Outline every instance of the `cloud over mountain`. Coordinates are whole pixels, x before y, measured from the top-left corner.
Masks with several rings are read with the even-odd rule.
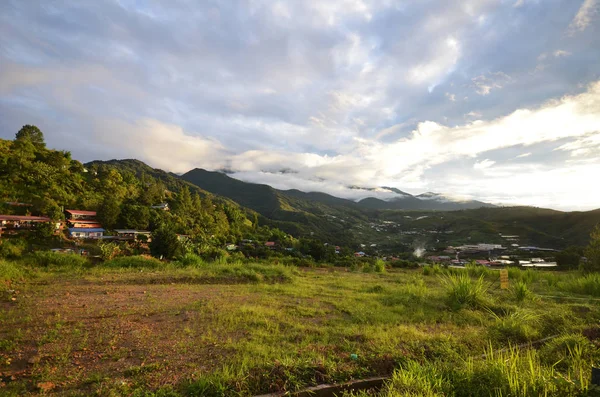
[[[569,208],[597,208],[597,187],[585,181],[599,170],[600,48],[596,1],[482,1],[411,3],[396,1],[268,2],[264,1],[208,3],[179,0],[167,4],[106,0],[87,4],[48,2],[41,7],[28,2],[7,1],[0,17],[0,137],[9,138],[24,124],[37,124],[45,133],[50,146],[69,149],[80,160],[136,157],[170,171],[183,172],[195,167],[229,170],[245,180],[268,183],[278,187],[321,191],[357,199],[357,192],[347,186],[394,186],[412,193],[436,191],[489,201]]]

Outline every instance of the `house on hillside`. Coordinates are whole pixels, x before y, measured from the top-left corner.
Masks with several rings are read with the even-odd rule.
[[[102,226],[96,219],[97,214],[95,211],[77,210],[65,210],[65,214],[67,221],[68,226],[71,228],[102,228]]]
[[[66,219],[70,221],[73,220],[77,220],[81,221],[82,220],[96,220],[97,215],[96,211],[78,210],[70,210],[68,208],[65,212]]]
[[[272,249],[276,247],[276,243],[272,241],[267,241],[269,242],[265,242],[265,246]]]
[[[138,238],[140,237],[138,236],[144,236],[148,239],[150,239],[151,235],[150,231],[141,230],[129,229],[115,229],[116,234],[120,239],[127,240],[134,240]]]
[[[0,215],[0,237],[3,232],[14,233],[24,230],[30,230],[35,228],[38,224],[43,223],[48,223],[53,221],[50,218],[41,216],[17,215]],[[60,227],[60,223],[56,223],[54,228],[59,229]]]
[[[166,211],[170,211],[168,203],[162,203],[160,204],[150,206],[150,208],[155,209]]]
[[[82,239],[101,239],[105,230],[102,228],[68,228],[69,236],[73,238]]]

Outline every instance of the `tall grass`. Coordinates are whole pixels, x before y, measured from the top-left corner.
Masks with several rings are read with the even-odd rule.
[[[474,280],[465,272],[458,274],[450,274],[441,277],[442,284],[445,286],[449,305],[454,309],[458,309],[463,307],[476,308],[484,307],[487,299],[487,291],[489,287],[484,281],[484,277],[480,276],[478,279]]]
[[[439,396],[472,396],[476,397],[501,396],[581,396],[587,393],[591,370],[590,363],[577,347],[572,348],[566,353],[570,358],[572,366],[561,372],[554,365],[545,363],[534,349],[519,350],[515,346],[505,350],[494,350],[490,345],[483,359],[468,359],[458,363],[430,362],[420,364],[414,361],[410,361],[395,372],[391,380],[377,396],[381,397],[420,396],[430,397]],[[360,393],[356,396],[367,396],[367,393]]]
[[[600,297],[600,274],[596,273],[592,273],[584,276],[579,277],[568,280],[562,283],[559,283],[559,287],[563,290],[574,293],[581,294],[589,295],[597,297]]]
[[[489,327],[488,332],[491,338],[501,343],[522,343],[536,339],[539,335],[537,327],[539,323],[539,316],[535,315],[527,310],[520,309],[500,316],[490,311],[496,321]]]
[[[183,267],[194,266],[192,267],[204,266],[207,264],[206,263],[202,257],[198,255],[191,253],[187,253],[182,257],[178,259],[176,263],[180,266]]]
[[[437,275],[442,274],[443,270],[441,266],[439,264],[435,264],[433,265],[425,265],[422,270],[423,275],[427,276],[432,275]]]
[[[514,298],[518,302],[522,302],[526,300],[530,300],[534,299],[535,295],[531,291],[526,283],[522,281],[516,281],[511,288],[511,292]]]
[[[89,265],[89,261],[84,257],[76,254],[60,253],[48,251],[37,251],[32,254],[25,257],[26,261],[34,265],[45,267],[76,268],[82,268]]]
[[[103,267],[114,268],[146,268],[155,269],[159,268],[164,267],[164,264],[158,259],[146,256],[126,256],[118,257],[103,263]]]
[[[14,262],[0,259],[0,282],[4,283],[8,283],[13,282],[24,277],[24,273],[22,269]]]

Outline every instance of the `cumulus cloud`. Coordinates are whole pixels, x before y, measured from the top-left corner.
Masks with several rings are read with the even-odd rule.
[[[21,125],[35,123],[43,129],[49,146],[70,150],[81,160],[135,157],[168,171],[183,172],[194,167],[233,170],[238,177],[283,187],[322,191],[358,199],[365,193],[347,186],[394,186],[415,193],[430,190],[496,200],[503,192],[488,194],[487,178],[504,178],[517,154],[527,149],[537,153],[519,164],[531,161],[531,172],[553,172],[564,167],[592,167],[593,151],[584,150],[596,143],[600,49],[593,25],[597,1],[574,2],[562,0],[540,13],[543,2],[488,0],[405,2],[385,0],[359,0],[280,2],[259,0],[243,3],[178,0],[169,4],[98,0],[83,7],[75,2],[59,2],[40,7],[30,2],[8,1],[0,14],[0,137],[11,138]],[[546,142],[557,142],[550,149],[522,148]],[[570,25],[577,27],[577,36],[564,36]]]

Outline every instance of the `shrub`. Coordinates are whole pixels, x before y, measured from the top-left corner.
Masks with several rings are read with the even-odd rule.
[[[204,262],[203,258],[198,255],[191,253],[187,253],[182,257],[178,259],[177,264],[183,267],[197,267],[206,265],[205,260]]]
[[[526,300],[534,298],[534,294],[529,290],[528,286],[525,282],[521,281],[517,281],[512,285],[511,291],[513,296],[517,302],[522,302]]]
[[[451,307],[456,309],[464,307],[476,308],[483,307],[486,299],[486,294],[489,286],[484,283],[483,276],[474,281],[465,273],[461,273],[459,274],[450,274],[441,278],[442,282],[445,286],[447,292],[448,302]]]
[[[0,242],[0,258],[15,259],[20,258],[27,247],[27,245],[25,241],[21,239],[2,239]]]
[[[495,322],[488,330],[491,338],[502,343],[523,343],[534,339],[540,335],[536,328],[539,321],[539,317],[534,315],[527,311],[523,310],[517,310],[500,317],[496,313],[491,312],[495,318]]]
[[[163,263],[157,259],[151,257],[143,256],[131,256],[127,257],[118,257],[104,263],[103,265],[107,267],[116,268],[156,268],[163,267]]]
[[[24,274],[22,270],[16,263],[0,259],[0,282],[7,282],[9,283],[18,279],[23,278]]]
[[[52,266],[80,268],[89,265],[89,261],[85,257],[75,254],[51,252],[52,251],[37,251],[27,257],[30,262],[36,265],[46,267]]]
[[[394,391],[388,396],[422,396],[426,397],[443,396],[443,375],[432,365],[425,364],[423,365],[415,361],[410,361],[399,370],[394,373],[388,388]]]
[[[379,259],[377,259],[373,265],[373,270],[378,273],[384,273],[386,270],[385,262],[383,260]]]

